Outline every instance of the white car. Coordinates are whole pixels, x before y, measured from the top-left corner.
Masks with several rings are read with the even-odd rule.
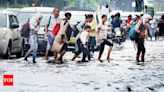
[[[4,57],[2,58],[11,58],[12,53],[13,54],[18,56],[16,57],[20,57],[24,55],[24,40],[21,36],[19,28],[18,30],[19,24],[17,18],[14,13],[10,11],[3,10],[1,11],[0,12],[0,21],[1,19],[0,24],[0,55]]]

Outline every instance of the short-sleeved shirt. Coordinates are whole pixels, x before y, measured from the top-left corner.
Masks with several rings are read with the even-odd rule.
[[[34,21],[32,19],[29,23],[30,25],[31,33],[33,34],[37,34],[40,28],[40,25],[36,25],[38,24]]]
[[[101,22],[98,26],[98,29],[101,29],[99,31],[99,35],[98,35],[100,40],[105,39],[107,39],[107,35],[108,25],[107,24],[103,25]]]
[[[120,27],[123,22],[120,18],[118,21],[114,19],[111,23],[112,24],[114,28]]]
[[[90,27],[91,25],[91,29],[92,29],[89,33],[90,36],[95,37],[97,34],[96,30],[97,31],[96,27],[97,29],[96,22],[94,21],[90,22],[92,23],[87,23]]]
[[[82,44],[86,44],[88,42],[89,34],[88,32],[84,30],[85,31],[82,31],[80,35],[80,39],[82,43]]]
[[[156,28],[157,24],[156,19],[151,20],[149,21],[150,25],[150,28]]]
[[[48,31],[52,31],[54,27],[56,24],[56,23],[60,23],[61,19],[59,18],[60,17],[56,18],[52,15],[48,17],[47,16],[47,20],[46,24],[48,25],[48,23],[50,23],[48,29]],[[50,19],[50,17],[51,17],[51,18]]]

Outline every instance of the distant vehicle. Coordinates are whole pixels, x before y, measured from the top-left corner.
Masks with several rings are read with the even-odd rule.
[[[118,27],[114,29],[114,33],[115,33],[113,40],[113,42],[119,44],[117,45],[121,45],[122,44],[120,43],[125,41],[124,37],[124,33],[122,29],[121,31],[121,28]]]
[[[154,15],[154,8],[153,4],[151,4],[146,0],[109,0],[109,2],[107,4],[109,7],[106,8],[110,11],[109,16],[114,15],[118,12],[120,12],[121,16],[123,20],[127,19],[128,15],[132,15],[133,16],[148,13],[146,14]],[[100,13],[104,11],[102,9],[101,8],[99,13],[102,14]]]
[[[20,57],[24,55],[24,40],[21,36],[19,28],[18,30],[19,24],[16,16],[13,12],[4,10],[2,11],[0,11],[0,21],[1,19],[0,24],[0,55],[2,55],[4,59],[5,57],[6,59],[11,58],[12,53],[13,54],[18,56],[16,57]]]
[[[40,29],[38,33],[38,42],[39,40],[38,45],[38,52],[43,52],[43,54],[46,50],[47,42],[47,37],[45,35],[44,29],[46,22],[50,15],[51,17],[52,13],[52,12],[54,8],[50,7],[25,7],[27,8],[23,8],[19,11],[18,15],[18,19],[20,23],[20,27],[21,26],[27,22],[29,18],[30,19],[33,15],[34,17],[34,14],[39,13],[37,12],[42,13],[40,14],[44,17],[43,18],[41,21],[41,25]],[[25,50],[26,52],[30,47],[30,45],[27,39],[26,38],[25,45],[26,43]],[[63,14],[62,10],[60,15],[63,15],[62,12]]]

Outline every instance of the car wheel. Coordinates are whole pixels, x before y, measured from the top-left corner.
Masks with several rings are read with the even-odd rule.
[[[12,47],[8,46],[6,53],[3,57],[5,59],[11,59],[11,48]]]

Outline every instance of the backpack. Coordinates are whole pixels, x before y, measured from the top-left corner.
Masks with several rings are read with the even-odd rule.
[[[74,32],[73,33],[73,37],[76,37],[80,32],[77,27],[77,25],[81,22],[78,22],[75,26]],[[84,28],[86,24],[85,22],[82,26],[82,28]]]
[[[29,38],[30,32],[30,28],[29,21],[30,23],[29,19],[22,27],[21,32],[21,36],[27,38]]]
[[[70,40],[73,30],[69,24],[66,30],[66,34],[68,41]]]
[[[135,32],[136,23],[133,23],[130,29],[129,34],[130,39],[133,41],[136,39],[137,35],[136,30]]]

